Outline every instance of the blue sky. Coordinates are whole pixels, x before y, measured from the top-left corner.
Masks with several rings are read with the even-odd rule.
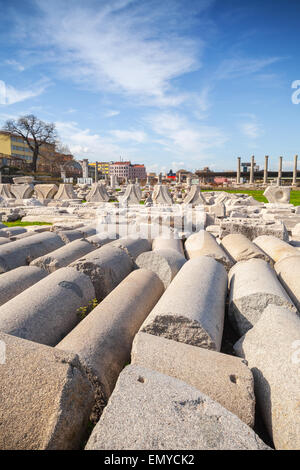
[[[148,172],[184,168],[193,170],[208,166],[215,170],[235,169],[237,155],[247,162],[254,153],[257,163],[263,164],[264,155],[270,155],[270,167],[276,169],[279,155],[284,156],[284,169],[292,169],[293,155],[300,152],[299,126],[300,122],[300,105],[292,104],[292,82],[300,80],[299,57],[300,30],[299,25],[300,2],[295,0],[152,0],[0,0],[0,126],[9,118],[31,113],[48,122],[55,122],[61,139],[78,158],[88,158],[92,161],[127,159],[146,164]]]

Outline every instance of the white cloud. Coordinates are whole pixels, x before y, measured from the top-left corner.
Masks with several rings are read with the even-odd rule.
[[[112,117],[116,116],[120,114],[120,111],[114,110],[110,110],[105,113],[105,117]]]
[[[38,96],[44,92],[46,85],[35,85],[32,89],[26,90],[19,90],[12,86],[5,83],[4,81],[0,80],[0,105],[10,105]]]
[[[220,80],[221,79],[231,79],[239,77],[256,73],[260,71],[266,67],[273,64],[281,59],[280,57],[271,57],[262,59],[256,58],[257,59],[245,58],[238,58],[226,59],[221,62],[216,73],[216,78]]]
[[[134,141],[140,143],[142,143],[146,141],[147,137],[146,133],[142,131],[138,131],[118,130],[113,130],[109,132],[112,135],[118,140],[123,141]]]
[[[261,125],[259,124],[255,115],[249,114],[248,117],[248,121],[242,122],[238,124],[238,128],[240,129],[240,132],[248,138],[252,140],[254,140],[260,137],[263,133],[263,129]],[[247,117],[247,114],[243,116]]]
[[[184,117],[177,114],[166,113],[162,113],[149,117],[148,121],[156,133],[163,136],[167,146],[176,154],[184,157],[188,160],[204,157],[207,150],[221,146],[228,140],[226,135],[219,128],[212,126],[198,125],[196,126],[192,124]]]
[[[17,61],[12,59],[9,59],[5,61],[5,64],[10,66],[16,69],[17,71],[22,72],[25,70],[25,66],[21,64],[21,63]]]
[[[189,11],[179,2],[166,3],[133,1],[127,0],[95,3],[89,0],[85,2],[72,2],[72,9],[65,0],[44,1],[40,0],[36,2],[43,14],[38,24],[32,23],[32,34],[38,46],[42,39],[56,49],[58,65],[64,68],[64,73],[81,82],[88,83],[98,90],[107,89],[131,95],[151,101],[151,105],[178,105],[186,99],[186,94],[182,94],[172,87],[172,80],[184,74],[198,69],[201,65],[199,60],[204,44],[198,37],[196,41],[185,34],[183,25],[187,26],[190,20],[207,8],[214,0],[203,0]]]

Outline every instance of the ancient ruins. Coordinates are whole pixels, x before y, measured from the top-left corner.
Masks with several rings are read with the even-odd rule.
[[[116,178],[89,184],[36,184],[29,180],[0,185],[0,371],[0,449],[52,450],[87,449],[143,449],[161,450],[232,449],[237,450],[300,449],[300,413],[299,402],[300,380],[300,209],[290,203],[290,188],[272,184],[264,189],[269,203],[259,202],[248,194],[219,191],[202,191],[198,184],[177,182],[156,184],[132,182],[120,184]],[[34,223],[27,226],[8,226],[4,223],[18,221]]]

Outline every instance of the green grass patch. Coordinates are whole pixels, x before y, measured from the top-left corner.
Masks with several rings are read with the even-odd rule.
[[[230,193],[240,193],[247,194],[253,196],[253,198],[260,202],[268,203],[266,202],[268,202],[266,198],[263,195],[264,190],[242,190],[236,189],[238,190],[216,189],[211,190],[205,189],[202,190],[205,191],[222,191]],[[300,204],[300,191],[291,190],[291,194],[290,203],[294,205],[295,206],[299,206]]]
[[[13,222],[6,222],[2,221],[3,224],[9,227],[18,226],[25,226],[42,225],[53,225],[52,223],[48,222],[42,222],[38,221],[30,222],[24,221],[23,223],[21,220],[17,220]]]

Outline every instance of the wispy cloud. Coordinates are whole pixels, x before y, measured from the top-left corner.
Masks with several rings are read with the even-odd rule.
[[[99,1],[95,4],[94,0],[87,0],[83,6],[82,2],[74,1],[71,8],[67,0],[54,0],[50,2],[43,0],[36,0],[41,13],[38,20],[32,18],[31,25],[31,42],[41,45],[41,37],[45,40],[43,46],[47,49],[47,44],[56,51],[57,63],[69,77],[89,85],[99,90],[107,89],[151,100],[151,105],[179,105],[185,98],[185,94],[179,92],[172,83],[173,79],[200,68],[201,64],[200,59],[204,44],[200,38],[194,39],[183,29],[212,4],[214,0],[203,0],[194,4],[193,8],[187,10],[180,1],[162,2],[155,0],[140,1],[132,0],[114,0],[110,2]],[[30,30],[28,25],[26,33]]]
[[[5,65],[8,65],[12,67],[16,70],[20,72],[23,72],[25,70],[25,66],[19,62],[13,59],[8,59],[4,61]]]
[[[109,133],[113,136],[118,140],[123,141],[132,141],[136,142],[141,143],[146,141],[147,137],[146,133],[144,131],[140,131],[132,130],[134,131],[128,130],[113,130]]]
[[[110,110],[105,113],[105,117],[112,117],[116,116],[120,114],[120,111],[116,110]]]
[[[6,84],[4,81],[0,80],[0,105],[10,105],[27,100],[28,99],[41,95],[44,91],[47,86],[46,84],[40,85],[35,85],[30,89],[25,90],[21,90],[16,88],[11,85]]]
[[[254,140],[260,137],[264,132],[262,126],[258,121],[256,116],[252,114],[244,114],[240,116],[243,119],[247,119],[243,122],[239,122],[238,125],[240,132],[248,138],[252,140]]]
[[[280,57],[258,58],[241,57],[239,58],[232,58],[223,60],[220,64],[216,72],[215,78],[219,80],[222,79],[229,79],[238,78],[242,76],[249,75],[259,72],[268,66],[273,64],[281,59]]]

